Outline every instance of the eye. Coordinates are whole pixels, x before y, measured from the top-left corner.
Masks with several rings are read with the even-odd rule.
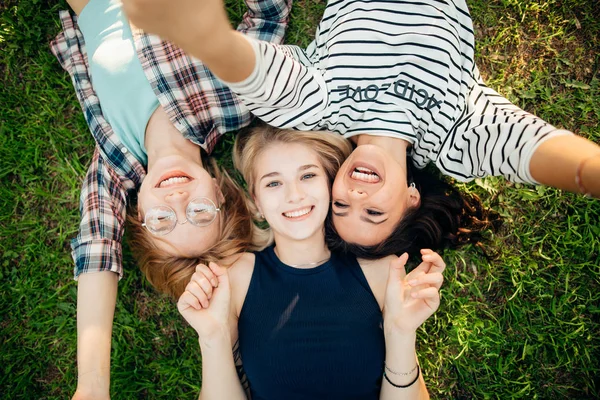
[[[369,209],[366,210],[367,214],[375,216],[379,216],[384,214],[381,212]]]
[[[346,204],[341,203],[338,201],[334,201],[334,203],[333,203],[336,207],[341,208],[346,208],[349,206]]]
[[[306,173],[308,174],[304,174],[301,179],[303,180],[308,179],[310,179],[316,176],[316,174],[314,173]]]
[[[280,182],[276,181],[272,181],[274,182],[270,182],[266,184],[266,187],[276,187],[280,185]]]

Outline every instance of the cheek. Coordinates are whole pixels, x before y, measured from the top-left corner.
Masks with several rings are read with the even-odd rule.
[[[333,183],[331,193],[331,197],[335,198],[339,198],[343,196],[344,190],[344,185],[341,176],[338,180],[337,176]]]

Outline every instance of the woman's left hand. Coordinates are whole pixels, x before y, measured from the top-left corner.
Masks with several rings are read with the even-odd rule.
[[[439,290],[443,282],[443,272],[446,266],[439,254],[425,249],[421,251],[422,257],[422,263],[407,275],[405,271],[405,265],[408,259],[408,254],[404,254],[390,263],[390,267],[384,303],[384,324],[386,332],[402,333],[409,334],[414,333],[418,327],[438,309],[440,302]]]

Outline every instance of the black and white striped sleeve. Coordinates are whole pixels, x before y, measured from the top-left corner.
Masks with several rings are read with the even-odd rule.
[[[437,166],[445,173],[463,181],[468,181],[475,177],[494,176],[503,176],[514,182],[538,184],[530,173],[530,161],[537,147],[546,140],[552,137],[572,133],[566,130],[558,129],[541,119],[519,108],[497,93],[480,82],[473,90],[470,105],[458,124],[451,131],[436,162]]]
[[[291,128],[310,129],[316,126],[321,120],[328,101],[328,93],[326,84],[320,72],[312,66],[304,51],[297,46],[283,45],[277,45],[262,41],[246,38],[253,46],[256,62],[253,72],[246,80],[238,83],[226,83],[230,88],[240,98],[253,114],[260,118],[270,125],[282,128]]]

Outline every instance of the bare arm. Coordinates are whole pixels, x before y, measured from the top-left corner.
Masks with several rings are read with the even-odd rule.
[[[110,377],[110,362],[112,327],[117,293],[118,275],[109,271],[83,274],[79,277],[78,284],[77,314],[78,350],[77,358],[78,362],[78,387],[73,399],[109,399]]]
[[[539,145],[533,154],[530,163],[530,172],[534,179],[543,184],[577,193],[582,192],[576,181],[576,176],[581,165],[580,171],[581,185],[596,198],[600,198],[600,146],[584,138],[573,135],[552,137]]]

